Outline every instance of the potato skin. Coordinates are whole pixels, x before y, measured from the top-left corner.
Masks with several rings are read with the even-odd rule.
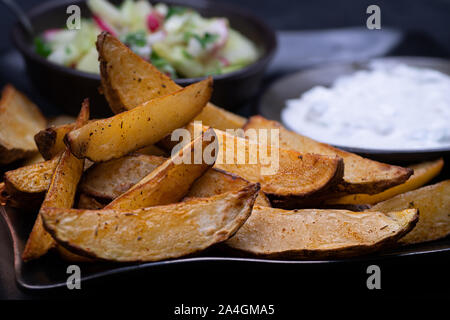
[[[113,112],[118,113],[130,110],[147,101],[178,91],[181,87],[166,75],[162,74],[159,70],[136,54],[109,33],[104,32],[99,35],[96,43],[99,56],[102,90]],[[210,126],[221,130],[242,128],[246,121],[246,119],[240,116],[208,103],[203,110],[195,119],[203,122],[204,125]]]
[[[75,156],[79,158],[87,158],[94,162],[101,162],[120,157],[146,146],[156,143],[174,130],[188,124],[204,107],[211,96],[212,90],[212,78],[208,78],[180,90],[172,94],[148,101],[137,107],[109,118],[91,122],[78,129],[72,131],[65,136],[65,142]]]
[[[214,167],[237,175],[249,181],[261,184],[261,189],[269,198],[274,197],[281,201],[279,202],[303,199],[322,191],[328,190],[342,180],[343,170],[343,162],[341,158],[334,156],[324,156],[315,154],[301,153],[291,150],[262,145],[246,139],[230,135],[220,130],[214,130],[217,136],[220,144],[216,163]],[[247,161],[243,164],[239,163],[238,155],[234,147],[235,145],[244,147],[245,159],[250,159],[250,153],[252,149],[257,150],[259,155],[267,148],[267,154],[278,153],[278,164],[276,172],[263,173],[264,166],[259,158],[254,164]],[[231,151],[235,151],[230,155],[233,157],[230,162],[227,156]],[[232,146],[226,146],[229,142]]]
[[[39,207],[43,200],[50,184],[53,173],[59,160],[56,157],[55,159],[30,165],[6,172],[4,176],[5,181],[5,191],[8,195],[8,205],[18,208],[35,209]]]
[[[418,211],[413,209],[385,214],[379,212],[357,213],[344,210],[330,210],[308,209],[287,211],[279,209],[254,206],[252,215],[238,232],[225,243],[228,247],[239,254],[258,256],[267,258],[304,259],[330,259],[350,257],[371,253],[393,245],[402,237],[413,229],[418,220]]]
[[[400,240],[400,244],[412,244],[435,240],[446,237],[450,234],[450,180],[446,180],[439,183],[404,193],[398,195],[392,198],[379,203],[365,211],[380,211],[382,212],[415,208],[420,211],[420,218],[418,224],[413,230]]]
[[[266,129],[279,129],[280,147],[295,150],[299,152],[308,152],[325,155],[338,156],[342,158],[345,164],[343,181],[332,188],[336,197],[339,193],[350,194],[358,193],[373,194],[381,192],[391,187],[404,183],[413,173],[413,169],[395,166],[382,163],[361,157],[355,154],[344,151],[323,143],[320,143],[309,138],[288,130],[276,121],[268,120],[261,116],[252,116],[244,126],[244,130],[265,128]]]
[[[249,184],[242,189],[208,198],[195,199],[185,202],[133,210],[86,210],[51,208],[44,208],[42,216],[46,230],[63,246],[73,252],[97,259],[112,261],[126,262],[157,261],[189,255],[205,249],[217,243],[225,241],[230,237],[243,225],[250,215],[255,199],[260,188],[257,184]]]
[[[21,258],[25,261],[36,259],[46,254],[50,249],[55,247],[56,243],[52,237],[45,230],[43,225],[42,210],[49,207],[68,208],[72,208],[77,190],[77,186],[82,174],[84,166],[84,159],[77,159],[67,148],[58,158],[58,162],[52,177],[51,182],[32,230],[26,244]],[[76,127],[80,127],[88,121],[89,117],[89,102],[87,99],[83,102],[82,107],[76,122]]]
[[[72,123],[73,124],[67,124],[56,127],[50,127],[40,131],[34,137],[34,139],[39,151],[44,158],[44,159],[48,160],[54,157],[65,150],[65,145],[63,140],[65,135],[74,129],[76,124]]]
[[[31,137],[40,130],[45,128],[47,121],[42,114],[37,106],[31,102],[28,98],[12,86],[8,84],[3,89],[0,101],[0,165],[8,164],[21,159],[29,157],[36,153],[37,149]]]

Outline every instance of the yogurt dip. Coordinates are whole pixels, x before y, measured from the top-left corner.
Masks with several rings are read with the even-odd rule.
[[[329,89],[319,85],[313,88],[297,99],[288,100],[281,116],[284,124],[294,131],[320,141],[339,146],[396,150],[417,149],[426,149],[450,146],[450,76],[434,70],[413,67],[402,64],[382,63],[371,63],[369,70],[358,71],[351,75],[338,78]]]

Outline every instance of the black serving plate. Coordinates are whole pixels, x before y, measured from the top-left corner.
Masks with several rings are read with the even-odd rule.
[[[340,265],[355,262],[361,262],[366,263],[400,257],[411,256],[419,256],[425,258],[433,254],[450,254],[450,237],[447,238],[422,244],[399,247],[377,254],[362,256],[350,259],[328,260],[273,260],[254,258],[237,257],[226,254],[217,247],[197,256],[157,262],[130,264],[109,263],[103,262],[82,264],[82,275],[81,282],[85,281],[133,272],[149,272],[163,268],[178,267],[199,264],[224,267],[249,268],[257,269],[265,266],[276,265],[276,267],[295,268],[299,270],[303,267],[320,264],[327,264]],[[61,260],[56,254],[51,253],[46,256],[34,261],[23,263],[21,256],[25,244],[35,219],[35,213],[23,212],[12,208],[0,206],[0,212],[5,221],[10,233],[14,249],[14,266],[17,283],[24,289],[34,290],[53,289],[66,286],[67,275],[66,271],[68,266],[74,264]],[[0,260],[6,253],[0,252]]]
[[[331,64],[287,75],[274,82],[263,95],[260,100],[259,109],[260,114],[269,119],[281,121],[281,111],[284,109],[286,100],[299,97],[305,92],[318,85],[325,86],[330,86],[339,77],[351,74],[358,70],[367,69],[367,65],[373,61],[382,61],[392,63],[403,63],[412,66],[437,70],[450,75],[450,61],[444,59],[420,57],[388,57],[375,59],[365,62]],[[404,164],[418,162],[437,158],[442,156],[446,158],[450,158],[450,147],[410,150],[388,150],[365,148],[357,148],[338,145],[336,147],[384,162]]]
[[[256,95],[262,80],[264,73],[276,50],[277,44],[275,33],[260,19],[240,8],[236,8],[232,5],[219,3],[209,0],[159,0],[154,2],[160,2],[172,5],[181,5],[195,9],[203,15],[209,17],[215,17],[220,16],[228,18],[230,25],[253,41],[261,52],[261,57],[255,62],[239,70],[226,74],[214,76],[214,91],[211,101],[227,109],[235,109],[243,104]],[[74,115],[78,113],[81,101],[86,97],[90,97],[93,117],[103,117],[111,114],[105,99],[98,91],[100,84],[100,75],[83,72],[53,63],[35,53],[32,43],[33,39],[25,33],[22,27],[17,23],[12,31],[12,39],[16,47],[24,58],[29,76],[36,87],[47,99],[67,113]],[[86,18],[91,15],[84,0],[65,0],[63,1],[51,1],[40,4],[28,13],[35,32],[39,34],[48,29],[64,26],[67,18],[66,7],[75,4],[81,7],[82,17]],[[185,86],[201,80],[203,78],[186,78],[175,80],[178,84]],[[111,0],[115,4],[121,3],[123,0]]]

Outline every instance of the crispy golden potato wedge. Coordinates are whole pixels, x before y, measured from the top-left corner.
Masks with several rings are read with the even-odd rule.
[[[81,193],[78,200],[77,207],[78,209],[82,209],[95,210],[103,209],[105,205],[101,203],[96,199],[93,197],[84,193]]]
[[[8,205],[19,208],[38,208],[42,202],[50,184],[53,173],[60,159],[56,158],[54,159],[39,163],[22,167],[17,169],[5,172],[4,176],[5,190],[8,195]]]
[[[213,165],[215,160],[213,154],[209,162],[204,160],[203,151],[207,149],[209,145],[217,144],[216,138],[211,128],[182,149],[175,155],[170,158],[127,191],[107,205],[104,209],[114,209],[129,210],[178,202],[186,195],[194,181],[206,172]]]
[[[44,162],[45,160],[40,153],[36,153],[34,154],[28,158],[24,160],[23,159],[22,165],[25,166],[31,165]]]
[[[8,164],[20,159],[26,158],[35,154],[37,150],[33,137],[36,133],[46,127],[47,122],[37,106],[11,85],[7,85],[3,90],[0,102],[0,165]]]
[[[409,209],[397,212],[382,213],[378,212],[370,212],[362,213],[343,210],[329,210],[309,209],[288,211],[279,209],[254,206],[252,214],[242,228],[230,239],[226,242],[227,246],[248,254],[276,258],[310,259],[337,258],[354,256],[374,252],[393,244],[412,229],[418,220],[418,214],[416,209]]]
[[[155,143],[174,130],[187,124],[201,111],[211,96],[212,88],[212,77],[191,85],[172,94],[151,100],[131,110],[116,115],[110,118],[91,122],[79,129],[72,131],[66,135],[66,143],[73,154],[79,158],[87,158],[92,161],[97,162],[118,158],[141,148]]]
[[[4,182],[0,182],[0,205],[4,206],[7,205],[8,200],[8,196],[5,190],[5,184]]]
[[[196,180],[191,187],[184,200],[185,201],[195,198],[204,198],[232,191],[238,190],[248,184],[248,181],[236,175],[217,169],[213,168],[208,170],[205,174]],[[255,205],[267,206],[271,206],[270,202],[263,192],[259,191],[258,195],[255,202]]]
[[[99,54],[102,89],[109,104],[114,113],[119,113],[131,109],[148,101],[165,95],[174,93],[181,88],[167,76],[163,74],[152,65],[137,55],[133,52],[116,38],[105,32],[98,36],[97,45],[97,50]],[[246,119],[244,118],[208,103],[201,113],[195,119],[200,120],[206,125],[223,130],[235,128],[241,128],[245,123]]]
[[[137,153],[145,155],[158,156],[164,157],[168,157],[169,156],[167,152],[164,150],[155,145],[151,145],[146,147],[145,147],[138,150],[135,152]]]
[[[58,245],[57,244],[56,249],[59,255],[64,261],[80,263],[93,262],[95,262],[95,259],[93,259],[79,255],[75,254],[61,246],[62,245]]]
[[[402,210],[410,208],[414,208],[418,209],[420,214],[419,221],[413,230],[399,241],[403,244],[410,244],[417,243],[439,239],[445,237],[450,234],[450,179],[442,182],[398,195],[388,200],[379,203],[368,210],[371,211],[379,211],[384,212],[396,210]]]
[[[106,260],[125,262],[134,261],[155,261],[179,257],[194,253],[206,249],[212,245],[226,240],[238,230],[250,215],[259,188],[258,184],[249,184],[240,190],[219,195],[209,198],[204,198],[162,206],[157,206],[134,210],[86,210],[51,208],[45,208],[42,215],[46,228],[59,243],[73,252],[79,253],[91,257]]]
[[[272,196],[280,200],[302,198],[332,187],[342,180],[344,165],[341,158],[334,156],[324,156],[312,154],[304,154],[291,150],[280,149],[265,145],[258,144],[243,138],[237,137],[215,129],[220,145],[216,163],[214,167],[237,175],[251,182],[260,183],[262,191],[271,197]],[[268,160],[255,155],[268,154]]]
[[[96,163],[86,171],[81,182],[79,187],[82,192],[93,197],[105,199],[110,201],[118,197],[129,189],[167,160],[166,158],[157,156],[150,156],[139,154],[131,154],[131,155],[101,163]]]
[[[391,198],[395,196],[418,188],[426,184],[440,173],[444,165],[444,160],[441,158],[436,160],[425,162],[410,166],[410,168],[414,170],[414,174],[403,184],[390,188],[380,193],[372,195],[364,194],[347,195],[336,199],[331,199],[326,201],[327,204],[344,204],[342,205],[351,204],[357,205],[366,204],[374,204]]]
[[[306,152],[324,155],[341,157],[344,161],[345,165],[343,182],[335,187],[336,191],[348,193],[356,193],[375,194],[397,185],[404,183],[412,174],[413,170],[409,168],[404,168],[397,166],[390,165],[367,159],[351,153],[338,149],[326,144],[318,142],[306,137],[288,130],[279,123],[275,121],[268,120],[261,116],[252,116],[244,127],[246,132],[251,129],[279,129],[279,143],[282,148],[295,150],[299,152]]]
[[[25,247],[22,257],[24,261],[27,261],[38,258],[45,254],[57,244],[54,240],[45,230],[42,223],[42,210],[49,207],[68,208],[72,207],[77,189],[77,186],[82,174],[84,165],[84,159],[78,159],[67,149],[61,155],[54,173],[53,174],[50,185],[32,230]],[[89,103],[87,99],[83,103],[77,122],[77,128],[83,125],[89,120]]]
[[[72,116],[65,115],[61,115],[49,119],[48,122],[49,127],[57,127],[62,125],[71,124],[76,122],[76,118]]]
[[[53,126],[42,130],[37,133],[34,137],[35,142],[41,155],[47,160],[51,159],[64,151],[66,147],[63,140],[66,134],[73,130],[76,124],[74,122],[69,124],[65,124],[58,126]]]

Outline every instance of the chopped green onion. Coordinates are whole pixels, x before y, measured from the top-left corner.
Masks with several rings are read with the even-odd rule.
[[[35,37],[34,40],[34,44],[36,53],[43,57],[47,58],[50,54],[51,54],[52,50],[48,43],[47,43],[40,37]]]
[[[193,59],[193,57],[187,50],[183,49],[182,52],[183,56],[188,59]]]
[[[127,45],[132,46],[142,47],[146,46],[147,42],[146,32],[142,30],[139,31],[127,34],[124,41]]]
[[[194,38],[200,43],[202,48],[205,49],[207,45],[207,44],[215,42],[219,37],[219,35],[217,34],[212,34],[207,32],[202,36],[199,35],[191,32],[185,32],[184,34],[184,38],[185,42],[187,42],[191,39],[189,38]]]
[[[169,7],[168,12],[166,18],[167,19],[168,19],[173,15],[180,15],[186,12],[187,10],[187,8],[185,7],[175,6],[171,6],[173,7]]]
[[[164,73],[168,74],[173,79],[177,78],[177,75],[175,70],[169,62],[165,59],[161,57],[154,51],[152,51],[150,59],[151,63],[159,70]]]

